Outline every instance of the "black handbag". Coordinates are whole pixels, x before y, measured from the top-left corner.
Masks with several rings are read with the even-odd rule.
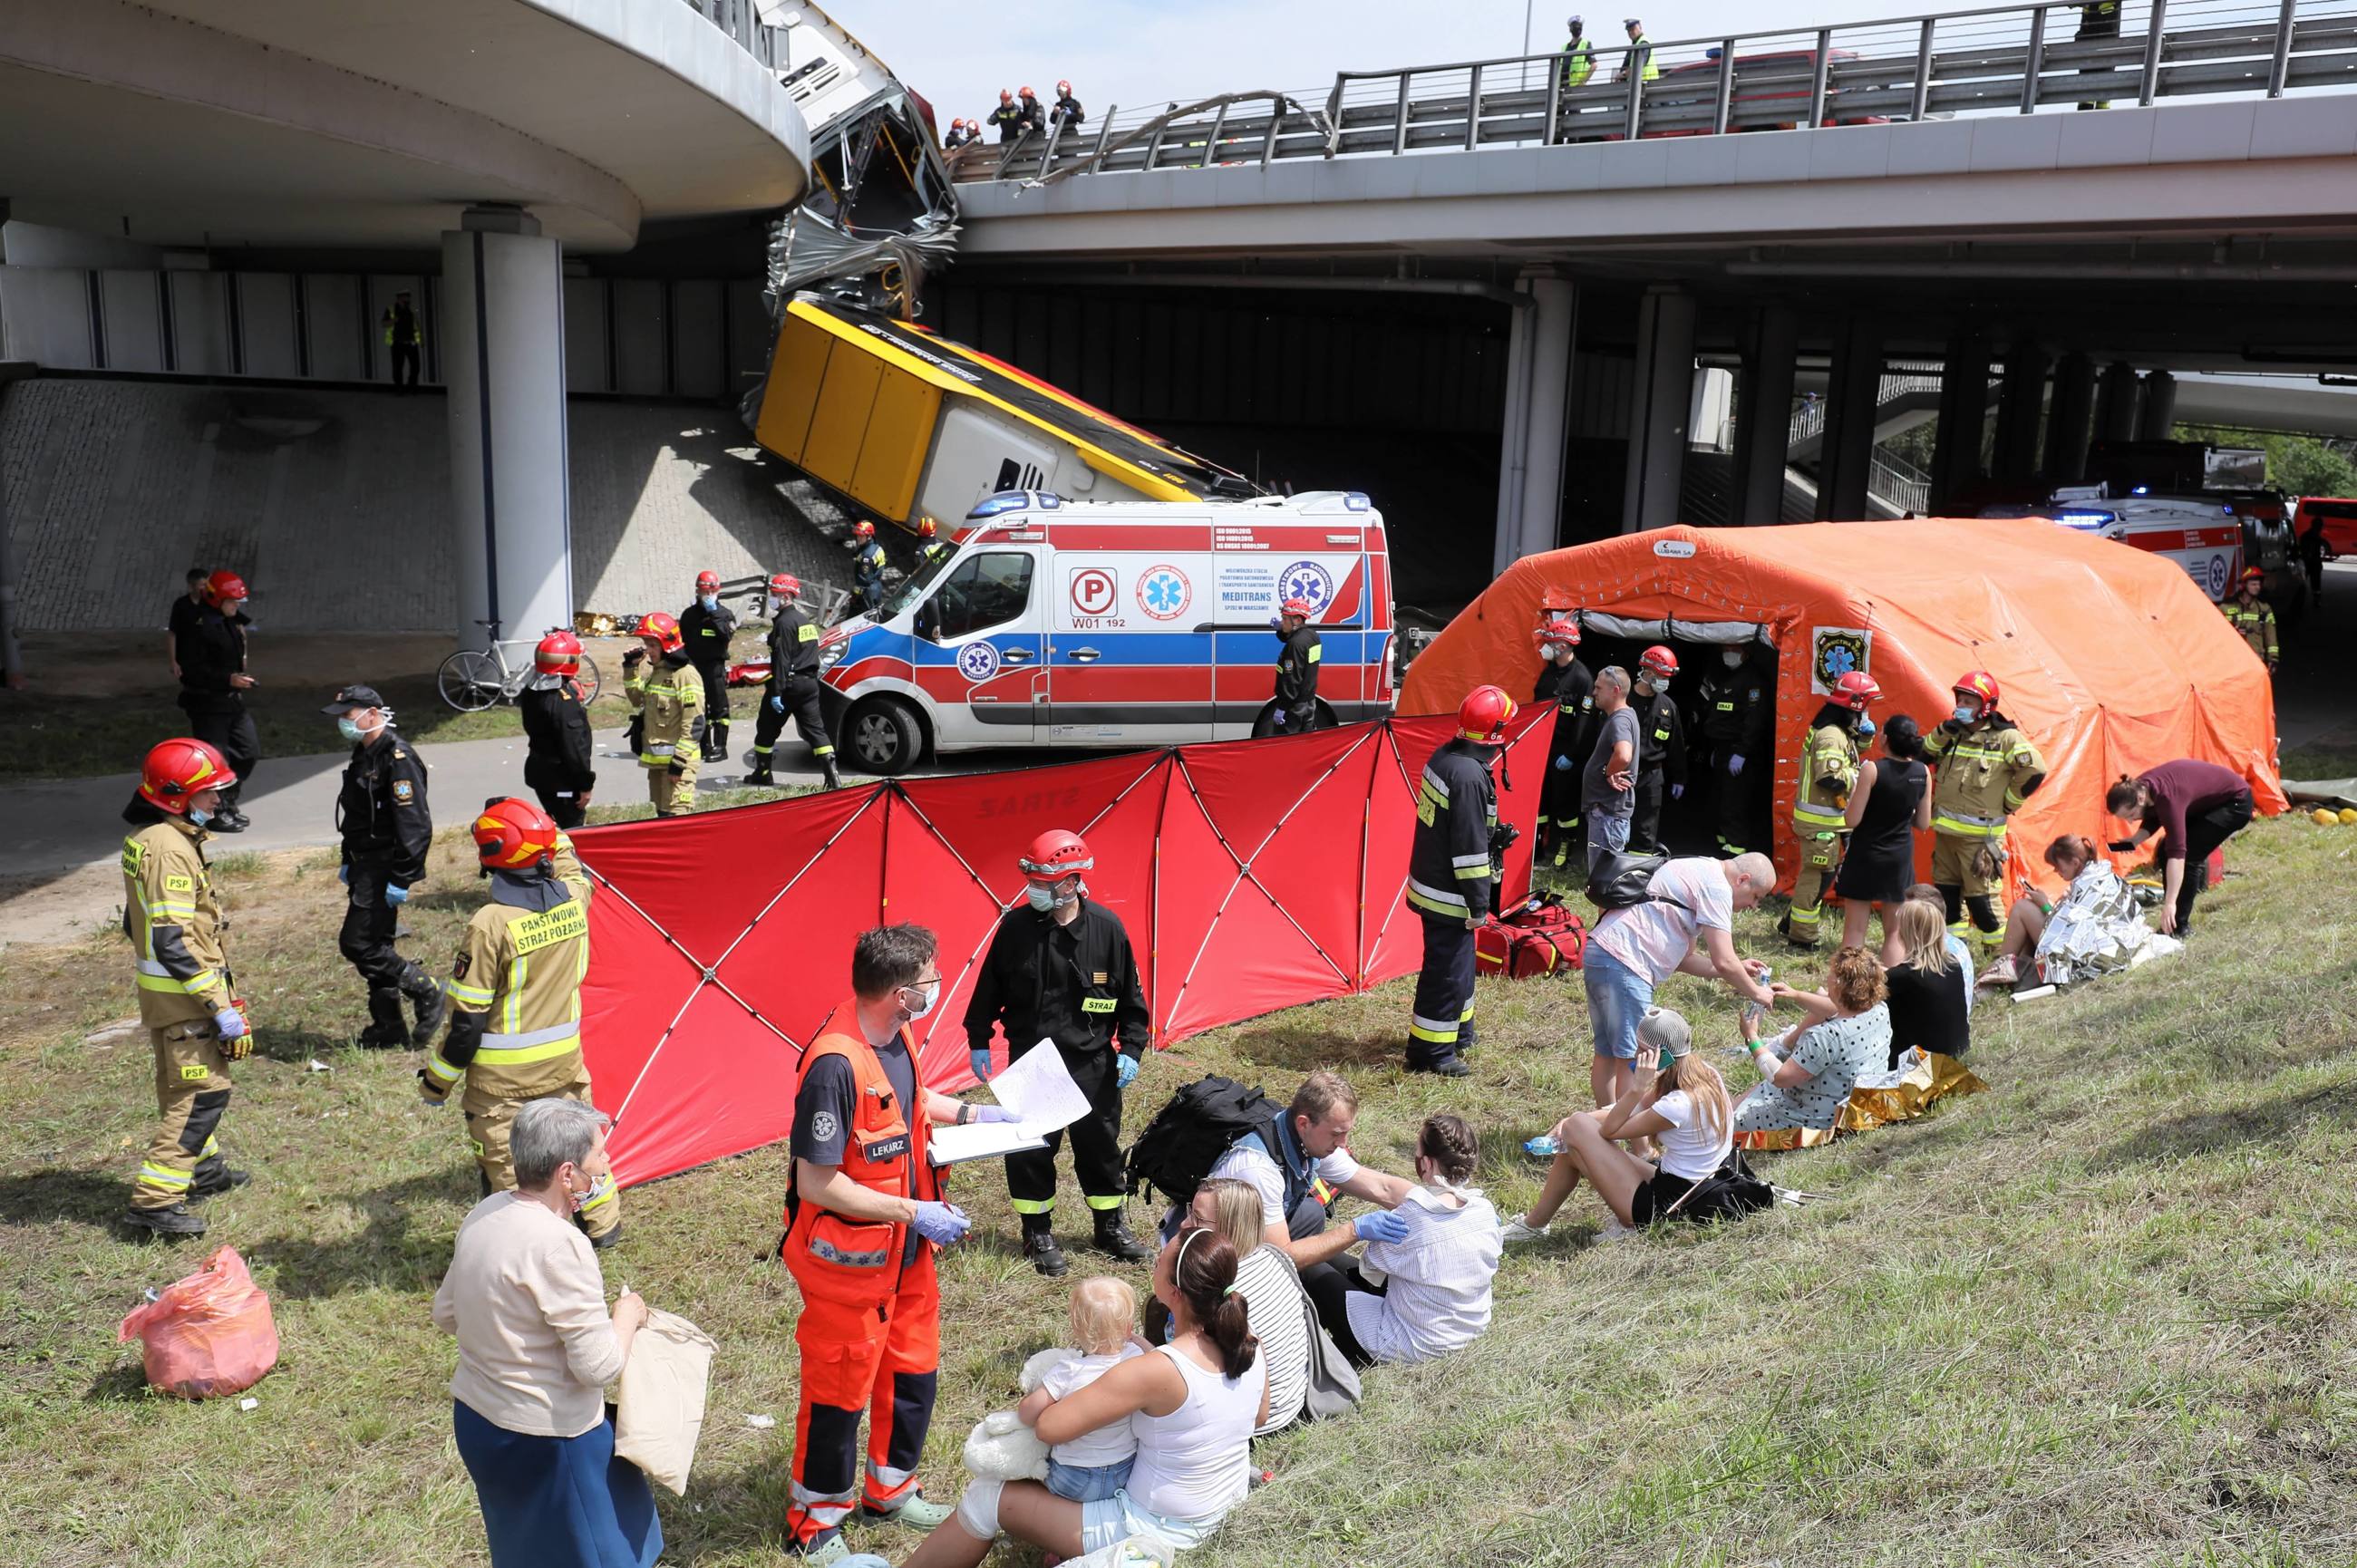
[[[1660,1218],[1664,1219],[1681,1216],[1691,1220],[1737,1219],[1771,1205],[1776,1201],[1774,1188],[1750,1170],[1741,1149],[1731,1150],[1723,1164],[1709,1176],[1692,1185]]]

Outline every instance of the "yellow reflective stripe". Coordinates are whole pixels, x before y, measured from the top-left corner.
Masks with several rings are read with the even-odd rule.
[[[564,1038],[539,1045],[517,1047],[494,1047],[487,1046],[478,1051],[475,1061],[481,1064],[499,1065],[523,1065],[550,1059],[579,1049],[579,1034],[575,1028]]]
[[[145,906],[149,920],[192,919],[197,910],[194,904],[166,901],[155,901]]]
[[[1846,827],[1846,816],[1842,811],[1808,803],[1799,803],[1794,806],[1792,816],[1795,822],[1814,828],[1842,829]]]
[[[463,1076],[464,1069],[450,1066],[437,1053],[429,1057],[426,1063],[427,1070],[446,1084],[454,1082]]]
[[[154,1185],[169,1188],[186,1188],[193,1183],[193,1174],[171,1171],[150,1163],[143,1163],[139,1178]]]
[[[210,970],[202,971],[184,982],[160,970],[151,972],[144,961],[136,978],[136,985],[140,989],[176,993],[195,993],[216,988],[220,983],[219,976]]]
[[[455,979],[446,983],[445,992],[450,1000],[478,1008],[489,1008],[496,994],[490,989],[463,984]]]
[[[1308,650],[1307,655],[1308,661],[1311,663],[1318,663],[1322,661],[1322,646],[1313,645]]]
[[[1484,863],[1478,867],[1458,866],[1454,868],[1454,875],[1458,880],[1486,880],[1491,875],[1491,867],[1485,857]]]
[[[528,969],[528,959],[520,953],[511,961],[503,1004],[500,1009],[501,1034],[514,1035],[522,1033],[521,1007]]]
[[[1934,816],[1932,826],[1935,832],[1968,839],[1990,839],[2003,836],[2006,825],[2001,821],[1993,824],[1957,820],[1943,814]]]

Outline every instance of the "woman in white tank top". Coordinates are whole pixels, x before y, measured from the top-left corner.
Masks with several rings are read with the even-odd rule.
[[[1115,1422],[1130,1421],[1139,1445],[1127,1487],[1112,1497],[1083,1504],[1057,1497],[1039,1482],[972,1481],[954,1516],[931,1533],[902,1568],[976,1568],[1002,1531],[1064,1557],[1077,1556],[1143,1534],[1176,1549],[1191,1548],[1209,1537],[1249,1488],[1251,1434],[1266,1416],[1267,1381],[1243,1296],[1232,1293],[1238,1259],[1232,1245],[1213,1230],[1190,1229],[1166,1244],[1156,1262],[1155,1290],[1173,1316],[1173,1338],[1155,1354],[1132,1358],[1040,1412],[1034,1430],[1048,1444],[1062,1444]]]

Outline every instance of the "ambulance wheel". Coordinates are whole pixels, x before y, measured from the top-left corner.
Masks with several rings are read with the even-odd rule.
[[[918,714],[905,703],[890,696],[878,696],[862,703],[853,709],[845,721],[843,741],[855,765],[867,773],[888,777],[906,773],[916,766],[922,754],[924,736]]]

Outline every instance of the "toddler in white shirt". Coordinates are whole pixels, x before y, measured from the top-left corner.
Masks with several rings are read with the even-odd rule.
[[[1076,1283],[1071,1294],[1069,1309],[1074,1355],[1060,1360],[1044,1370],[1038,1391],[1060,1401],[1091,1383],[1121,1362],[1143,1352],[1134,1337],[1137,1310],[1135,1293],[1126,1283],[1110,1276],[1093,1276]],[[1057,1496],[1086,1503],[1113,1497],[1127,1482],[1137,1444],[1127,1417],[1049,1448],[1045,1485]],[[1028,1398],[1022,1411],[1027,1420],[1036,1420],[1038,1411]]]

